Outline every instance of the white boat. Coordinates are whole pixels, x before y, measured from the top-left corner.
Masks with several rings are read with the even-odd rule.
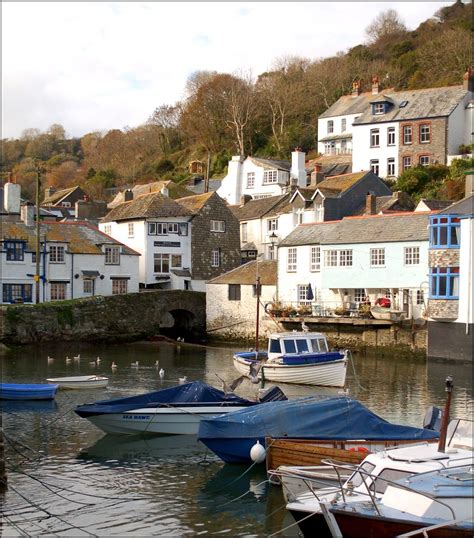
[[[48,383],[53,384],[58,384],[60,389],[80,389],[103,388],[108,385],[108,378],[106,377],[95,375],[88,375],[86,376],[78,376],[55,378],[51,378],[47,379]]]
[[[251,377],[263,378],[269,381],[323,386],[344,387],[346,377],[348,357],[347,351],[330,351],[324,334],[316,332],[294,332],[271,333],[268,342],[268,352],[240,352],[235,354],[233,358],[234,366],[241,374]]]
[[[395,310],[390,308],[379,306],[372,306],[370,311],[374,319],[383,320],[389,320],[397,322],[402,321],[405,317],[405,312],[401,310]]]
[[[199,381],[189,383],[136,396],[111,400],[105,400],[76,407],[75,412],[80,416],[87,419],[104,432],[114,434],[129,434],[192,435],[197,433],[201,419],[215,417],[219,415],[232,412],[275,399],[287,399],[278,387],[271,388],[257,401],[251,401],[232,394],[227,394],[206,384]]]

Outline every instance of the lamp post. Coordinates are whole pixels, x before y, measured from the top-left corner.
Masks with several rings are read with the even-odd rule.
[[[275,233],[274,230],[270,236],[269,236],[271,247],[271,255],[270,259],[275,260],[277,259],[276,253],[276,249],[275,248],[278,241],[278,237]]]

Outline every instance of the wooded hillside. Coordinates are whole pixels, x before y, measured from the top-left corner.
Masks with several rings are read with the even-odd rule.
[[[396,11],[386,10],[366,28],[366,42],[330,58],[316,59],[289,57],[276,59],[271,70],[261,74],[255,79],[248,73],[195,72],[187,81],[185,97],[181,102],[159,105],[139,127],[89,133],[81,138],[68,138],[64,126],[54,124],[45,133],[34,128],[26,129],[18,140],[2,140],[1,169],[4,180],[10,171],[22,186],[23,196],[33,198],[35,167],[40,162],[46,172],[43,186],[63,187],[79,184],[94,197],[104,197],[104,188],[167,178],[180,182],[190,178],[186,167],[191,159],[207,160],[207,154],[211,154],[211,176],[221,177],[231,155],[238,154],[282,158],[287,159],[294,146],[300,146],[312,156],[316,155],[317,117],[341,96],[349,92],[353,81],[360,79],[367,90],[373,75],[379,75],[382,88],[411,89],[461,84],[463,74],[472,61],[472,4],[457,2],[451,6],[443,8],[413,31],[409,31]]]

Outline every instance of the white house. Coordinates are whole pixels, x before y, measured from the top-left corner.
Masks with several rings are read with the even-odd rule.
[[[139,253],[101,232],[90,224],[82,222],[47,222],[40,225],[40,259],[39,302],[72,299],[100,295],[108,295],[138,292],[138,263]],[[36,227],[30,213],[30,219],[25,222],[2,222],[1,231],[1,271],[0,279],[2,290],[2,303],[36,303],[36,287],[34,278],[36,271]]]
[[[196,291],[205,291],[205,282],[235,267],[240,264],[238,222],[225,202],[215,193],[209,193],[182,198],[175,200],[167,197],[166,190],[143,195],[120,204],[113,208],[99,224],[101,230],[141,253],[139,273],[140,284],[144,287],[168,289],[188,289]]]
[[[298,226],[280,245],[279,251],[278,300],[295,305],[311,303],[322,310],[331,311],[338,307],[355,308],[368,297],[373,305],[378,297],[389,297],[394,307],[405,311],[408,318],[421,318],[426,307],[425,302],[428,283],[428,214],[416,213],[396,213],[389,215],[376,215],[356,217],[347,217],[337,222],[311,224]],[[307,298],[309,285],[314,299]]]
[[[265,159],[254,157],[243,158],[235,155],[229,163],[227,176],[225,176],[217,193],[231,205],[239,204],[244,195],[254,199],[280,195],[286,193],[291,186],[297,186],[305,187],[307,182],[307,173],[305,167],[305,153],[296,148],[292,153],[292,162]]]

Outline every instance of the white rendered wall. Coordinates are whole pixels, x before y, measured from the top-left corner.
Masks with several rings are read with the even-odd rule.
[[[345,134],[353,134],[353,121],[361,114],[352,114],[348,115],[329,117],[318,119],[318,152],[324,155],[325,151],[324,142],[319,141],[327,136]],[[333,133],[328,133],[328,129],[327,124],[331,119],[334,123],[334,128]],[[346,119],[346,127],[345,131],[342,131],[341,124],[342,119]],[[347,149],[353,148],[352,140],[349,138],[347,141]]]
[[[473,273],[474,240],[473,229],[473,218],[466,218],[461,220],[460,260],[459,289],[459,296],[458,317],[456,322],[473,324],[474,296]]]
[[[468,102],[468,96],[466,96],[464,100],[460,103],[458,105],[451,114],[448,119],[448,128],[447,153],[449,155],[455,155],[459,153],[459,146],[462,144],[468,144],[472,142],[471,136],[466,137],[466,131],[473,131],[472,122],[470,125],[466,125],[469,119],[473,119],[470,110],[465,108]]]
[[[364,170],[371,170],[370,161],[374,159],[379,159],[379,177],[387,177],[388,173],[387,168],[387,161],[390,157],[395,159],[395,176],[399,175],[398,166],[399,138],[399,125],[396,121],[391,123],[371,124],[358,125],[354,126],[353,138],[352,169],[354,173]],[[380,146],[376,148],[370,148],[370,130],[379,128]],[[388,132],[388,128],[395,128],[395,146],[387,146]]]

